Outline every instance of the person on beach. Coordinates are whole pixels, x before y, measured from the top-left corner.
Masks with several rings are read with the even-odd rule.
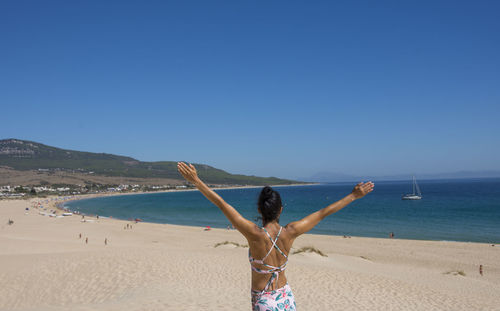
[[[297,237],[313,228],[324,218],[340,210],[355,200],[363,197],[372,191],[374,186],[373,182],[358,183],[350,194],[340,200],[301,219],[290,223],[283,227],[278,223],[283,207],[279,193],[267,185],[263,188],[258,199],[258,210],[262,218],[263,226],[259,227],[251,221],[246,219],[234,208],[226,202],[200,179],[194,166],[180,161],[177,166],[179,171],[185,179],[194,185],[203,195],[220,209],[236,229],[247,239],[249,247],[249,259],[252,271],[251,288],[251,294],[252,310],[296,310],[294,296],[284,273],[288,259],[288,255],[294,241]]]

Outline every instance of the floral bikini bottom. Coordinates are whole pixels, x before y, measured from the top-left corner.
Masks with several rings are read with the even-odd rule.
[[[287,283],[284,287],[271,291],[263,291],[261,292],[253,290],[251,291],[252,303],[252,311],[270,311],[281,310],[294,311],[296,310],[296,306],[293,294],[290,287]]]

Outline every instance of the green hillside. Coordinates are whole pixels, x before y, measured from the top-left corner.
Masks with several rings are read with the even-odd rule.
[[[70,170],[106,176],[113,176],[143,178],[162,178],[179,179],[183,178],[178,174],[175,161],[143,162],[129,157],[103,153],[95,153],[67,150],[49,146],[34,142],[15,139],[0,140],[0,166],[5,166],[20,171],[41,169],[58,170]],[[194,163],[200,176],[205,182],[213,184],[244,185],[289,184],[298,182],[272,177],[261,177],[231,174],[219,169],[207,165]]]

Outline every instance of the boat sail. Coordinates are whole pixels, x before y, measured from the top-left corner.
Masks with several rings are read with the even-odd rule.
[[[410,194],[406,194],[402,196],[402,200],[418,200],[422,199],[422,197],[418,184],[417,184],[415,176],[413,176],[413,192]]]

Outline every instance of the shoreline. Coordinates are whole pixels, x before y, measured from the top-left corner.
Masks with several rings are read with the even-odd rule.
[[[164,193],[181,192],[188,192],[199,191],[196,188],[192,189],[172,189],[156,191],[148,191],[150,192],[142,191],[136,192],[116,193],[118,192],[104,193],[89,194],[71,195],[72,199],[64,200],[54,205],[54,208],[61,212],[66,212],[67,210],[62,207],[65,203],[83,200],[106,197],[113,196],[141,195],[148,194]],[[228,187],[212,188],[214,191],[221,190],[249,189],[260,188],[264,186],[226,186]],[[308,183],[306,184],[299,184],[277,185],[269,185],[272,187],[293,187],[308,186],[317,185],[321,183]],[[40,198],[40,200],[64,197],[67,196],[59,196],[49,196],[44,198]],[[35,197],[33,198],[21,198],[21,200],[25,200],[36,199]]]

